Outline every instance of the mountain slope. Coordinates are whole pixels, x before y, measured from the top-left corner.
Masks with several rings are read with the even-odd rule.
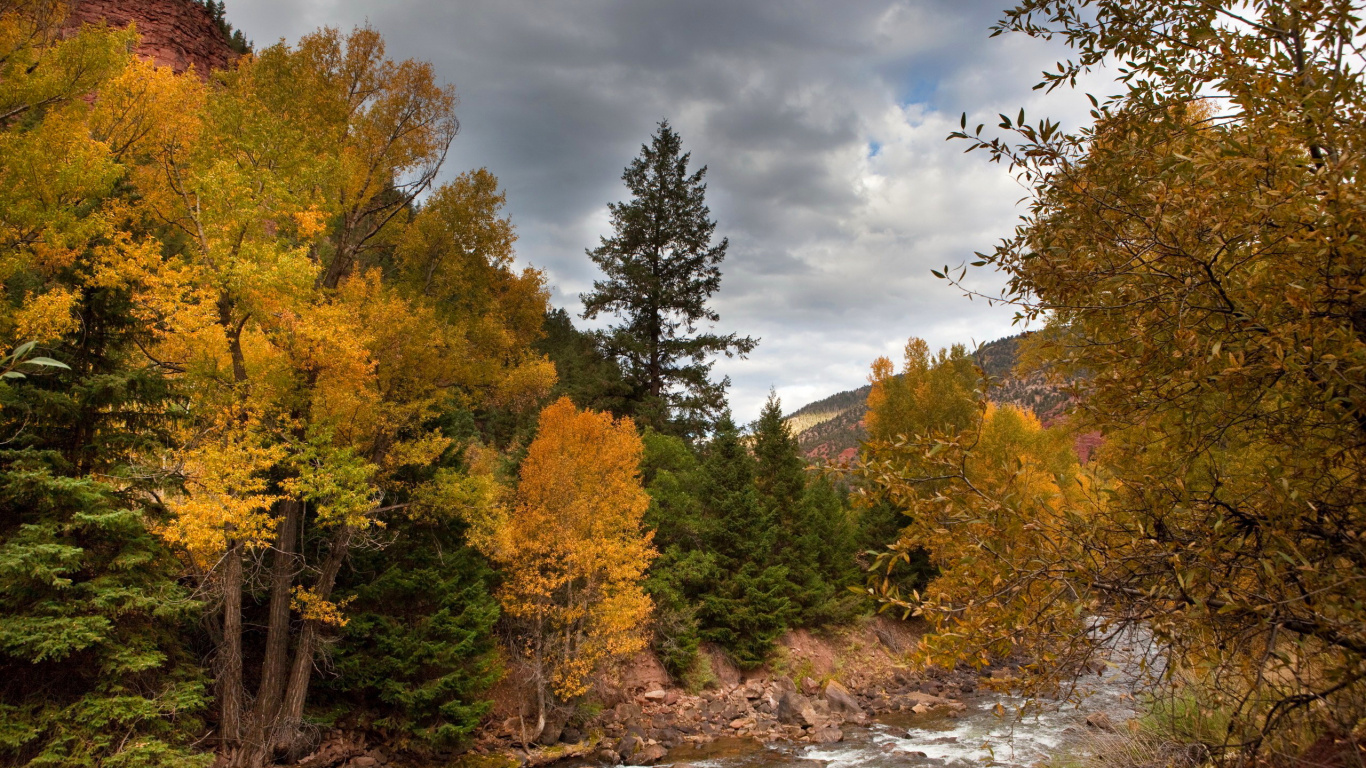
[[[866,436],[864,425],[867,398],[872,385],[866,385],[857,389],[841,392],[799,408],[788,416],[787,420],[808,460],[846,460],[854,456],[860,443]],[[1028,334],[1020,334],[984,344],[975,354],[978,364],[995,383],[988,396],[993,402],[1009,404],[1032,410],[1046,423],[1056,420],[1066,409],[1068,396],[1047,381],[1042,373],[1035,372],[1023,377],[1017,376],[1014,370],[1018,361],[1019,342]]]

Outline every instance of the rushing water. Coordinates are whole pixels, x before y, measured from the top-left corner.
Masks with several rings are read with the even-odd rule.
[[[985,694],[963,700],[968,708],[956,716],[933,712],[924,714],[890,713],[864,728],[846,725],[844,742],[825,745],[778,744],[762,745],[750,740],[726,739],[700,748],[674,750],[667,759],[674,764],[688,763],[701,768],[902,768],[906,766],[942,766],[948,768],[984,765],[1009,766],[1032,766],[1080,744],[1087,729],[1086,716],[1104,712],[1117,728],[1134,716],[1133,700],[1119,673],[1110,671],[1082,682],[1082,704],[1044,705],[1041,710],[1019,717],[1017,710],[1024,702],[1014,697]]]

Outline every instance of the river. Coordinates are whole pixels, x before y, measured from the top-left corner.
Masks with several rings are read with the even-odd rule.
[[[957,768],[968,766],[1034,766],[1064,752],[1086,748],[1087,716],[1102,713],[1119,729],[1136,714],[1125,676],[1113,670],[1080,681],[1081,704],[1044,703],[1038,710],[1020,716],[1023,699],[985,692],[962,700],[968,709],[954,716],[936,711],[924,714],[892,713],[881,716],[867,727],[844,726],[845,740],[831,745],[777,744],[763,745],[751,740],[725,739],[697,748],[680,748],[669,753],[668,763],[681,767],[685,763],[701,768],[899,768],[914,766]]]

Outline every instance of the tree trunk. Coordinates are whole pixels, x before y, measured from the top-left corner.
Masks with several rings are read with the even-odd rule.
[[[235,765],[252,768],[271,762],[272,737],[281,705],[281,695],[289,669],[290,616],[293,580],[296,563],[295,553],[303,509],[302,501],[287,499],[280,503],[282,513],[272,564],[271,595],[268,612],[268,631],[261,679],[244,746]]]
[[[322,622],[311,619],[306,621],[297,646],[288,685],[278,715],[275,719],[273,744],[284,747],[287,752],[294,753],[298,742],[299,729],[314,666],[314,654]],[[329,600],[337,575],[349,552],[349,545],[355,529],[344,524],[334,536],[329,555],[320,574],[313,592],[321,600]],[[299,755],[290,754],[292,759]]]
[[[265,654],[255,709],[258,720],[262,723],[271,722],[278,709],[288,670],[288,654],[290,635],[290,612],[293,581],[296,564],[295,552],[303,506],[301,501],[287,499],[281,503],[282,515],[273,556],[271,593]]]
[[[228,526],[229,544],[224,557],[223,588],[223,638],[218,650],[216,690],[220,709],[219,742],[222,747],[231,748],[238,746],[241,735],[241,718],[244,696],[242,674],[242,595],[243,573],[240,543],[231,537],[232,527]]]

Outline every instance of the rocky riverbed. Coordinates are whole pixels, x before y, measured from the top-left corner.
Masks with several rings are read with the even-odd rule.
[[[976,691],[980,677],[972,672],[940,672],[924,675],[896,672],[877,691],[851,691],[833,678],[821,683],[807,676],[799,686],[786,677],[757,678],[692,695],[673,689],[651,689],[603,711],[580,727],[564,727],[553,744],[526,749],[510,748],[505,743],[515,741],[523,721],[512,717],[485,735],[472,752],[532,766],[576,758],[601,764],[645,765],[676,760],[678,753],[693,754],[715,742],[743,742],[758,745],[834,744],[845,740],[847,731],[871,725],[877,717],[891,713],[923,714],[936,713],[951,719],[968,709],[961,699]]]
[[[694,694],[663,684],[662,670],[627,677],[628,683],[614,692],[614,705],[553,723],[534,738],[525,711],[491,718],[463,754],[432,756],[417,763],[366,742],[364,735],[335,733],[301,764],[312,768],[446,768],[531,768],[557,763],[563,768],[617,765],[693,764],[705,768],[751,768],[788,765],[843,767],[916,764],[949,766],[985,764],[1032,765],[1081,735],[1122,728],[1133,713],[1132,699],[1119,674],[1094,675],[1083,683],[1081,706],[1046,707],[1025,718],[1013,716],[1022,701],[992,689],[992,678],[1008,677],[1016,671],[1007,665],[984,671],[933,669],[917,673],[904,666],[902,651],[911,638],[891,636],[883,624],[873,623],[832,639],[798,635],[784,641],[783,667],[743,673],[714,664],[723,677],[714,688]],[[794,667],[812,674],[792,674]]]

